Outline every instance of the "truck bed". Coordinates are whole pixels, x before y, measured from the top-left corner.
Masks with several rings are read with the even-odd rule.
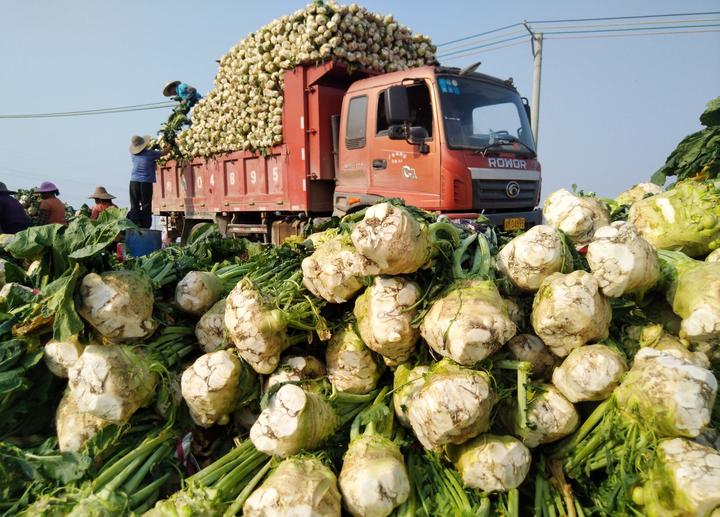
[[[186,218],[212,219],[216,213],[250,212],[329,213],[332,209],[335,168],[330,117],[340,113],[343,96],[352,82],[371,74],[360,71],[349,72],[344,66],[333,62],[327,62],[316,66],[303,65],[284,74],[283,142],[264,153],[244,151],[233,152],[210,159],[196,158],[183,165],[171,160],[158,168],[158,184],[154,190],[153,212],[159,216],[182,212]]]

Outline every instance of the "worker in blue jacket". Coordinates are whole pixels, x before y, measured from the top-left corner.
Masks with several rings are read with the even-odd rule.
[[[161,125],[160,131],[158,133],[162,140],[173,150],[175,157],[179,157],[180,155],[176,140],[178,133],[182,130],[183,126],[191,124],[190,115],[190,111],[193,107],[202,97],[195,88],[183,82],[177,80],[167,83],[163,90],[163,95],[167,97],[172,97],[177,103],[167,121]]]
[[[183,82],[177,80],[167,83],[163,90],[163,95],[166,97],[172,97],[179,102],[183,102],[187,104],[189,108],[192,108],[202,97],[195,88]]]

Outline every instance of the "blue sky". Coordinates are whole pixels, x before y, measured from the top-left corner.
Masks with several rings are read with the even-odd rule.
[[[37,113],[99,108],[164,101],[160,91],[167,80],[183,79],[205,92],[211,88],[217,65],[215,61],[241,38],[272,19],[304,6],[306,1],[200,1],[174,0],[103,2],[92,0],[3,0],[0,27],[0,114]],[[540,120],[539,157],[543,166],[544,193],[574,183],[604,195],[613,195],[633,184],[649,178],[683,136],[700,128],[698,117],[706,101],[720,94],[720,32],[699,34],[624,38],[555,40],[545,42]],[[98,184],[104,185],[126,206],[130,166],[127,146],[131,134],[154,134],[168,113],[163,110],[90,117],[0,121],[0,179],[13,187],[28,187],[47,179],[58,183],[63,199],[79,206]],[[409,2],[369,0],[363,4],[371,10],[393,14],[402,22],[439,43],[528,19],[574,18],[720,10],[720,1],[521,1],[498,3],[463,0]],[[446,62],[457,66],[481,59],[483,72],[501,77],[513,77],[522,95],[531,96],[532,60],[529,43]]]

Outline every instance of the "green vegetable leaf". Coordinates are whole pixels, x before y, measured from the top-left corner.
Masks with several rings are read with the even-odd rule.
[[[12,242],[7,246],[6,250],[14,257],[20,259],[34,260],[39,258],[47,249],[52,247],[55,241],[57,235],[64,226],[58,224],[31,227],[16,234]]]
[[[77,313],[74,301],[74,293],[78,280],[85,270],[80,264],[75,264],[74,269],[45,287],[41,294],[44,300],[42,314],[48,318],[53,318],[53,337],[57,340],[65,340],[83,330],[84,324]]]

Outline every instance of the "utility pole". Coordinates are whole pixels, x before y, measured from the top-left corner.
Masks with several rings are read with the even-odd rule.
[[[533,65],[533,77],[532,98],[530,107],[531,115],[531,127],[536,147],[538,142],[539,116],[541,82],[542,66],[542,54],[543,34],[534,32],[527,22],[523,22],[525,27],[531,35],[531,48],[534,60]]]

